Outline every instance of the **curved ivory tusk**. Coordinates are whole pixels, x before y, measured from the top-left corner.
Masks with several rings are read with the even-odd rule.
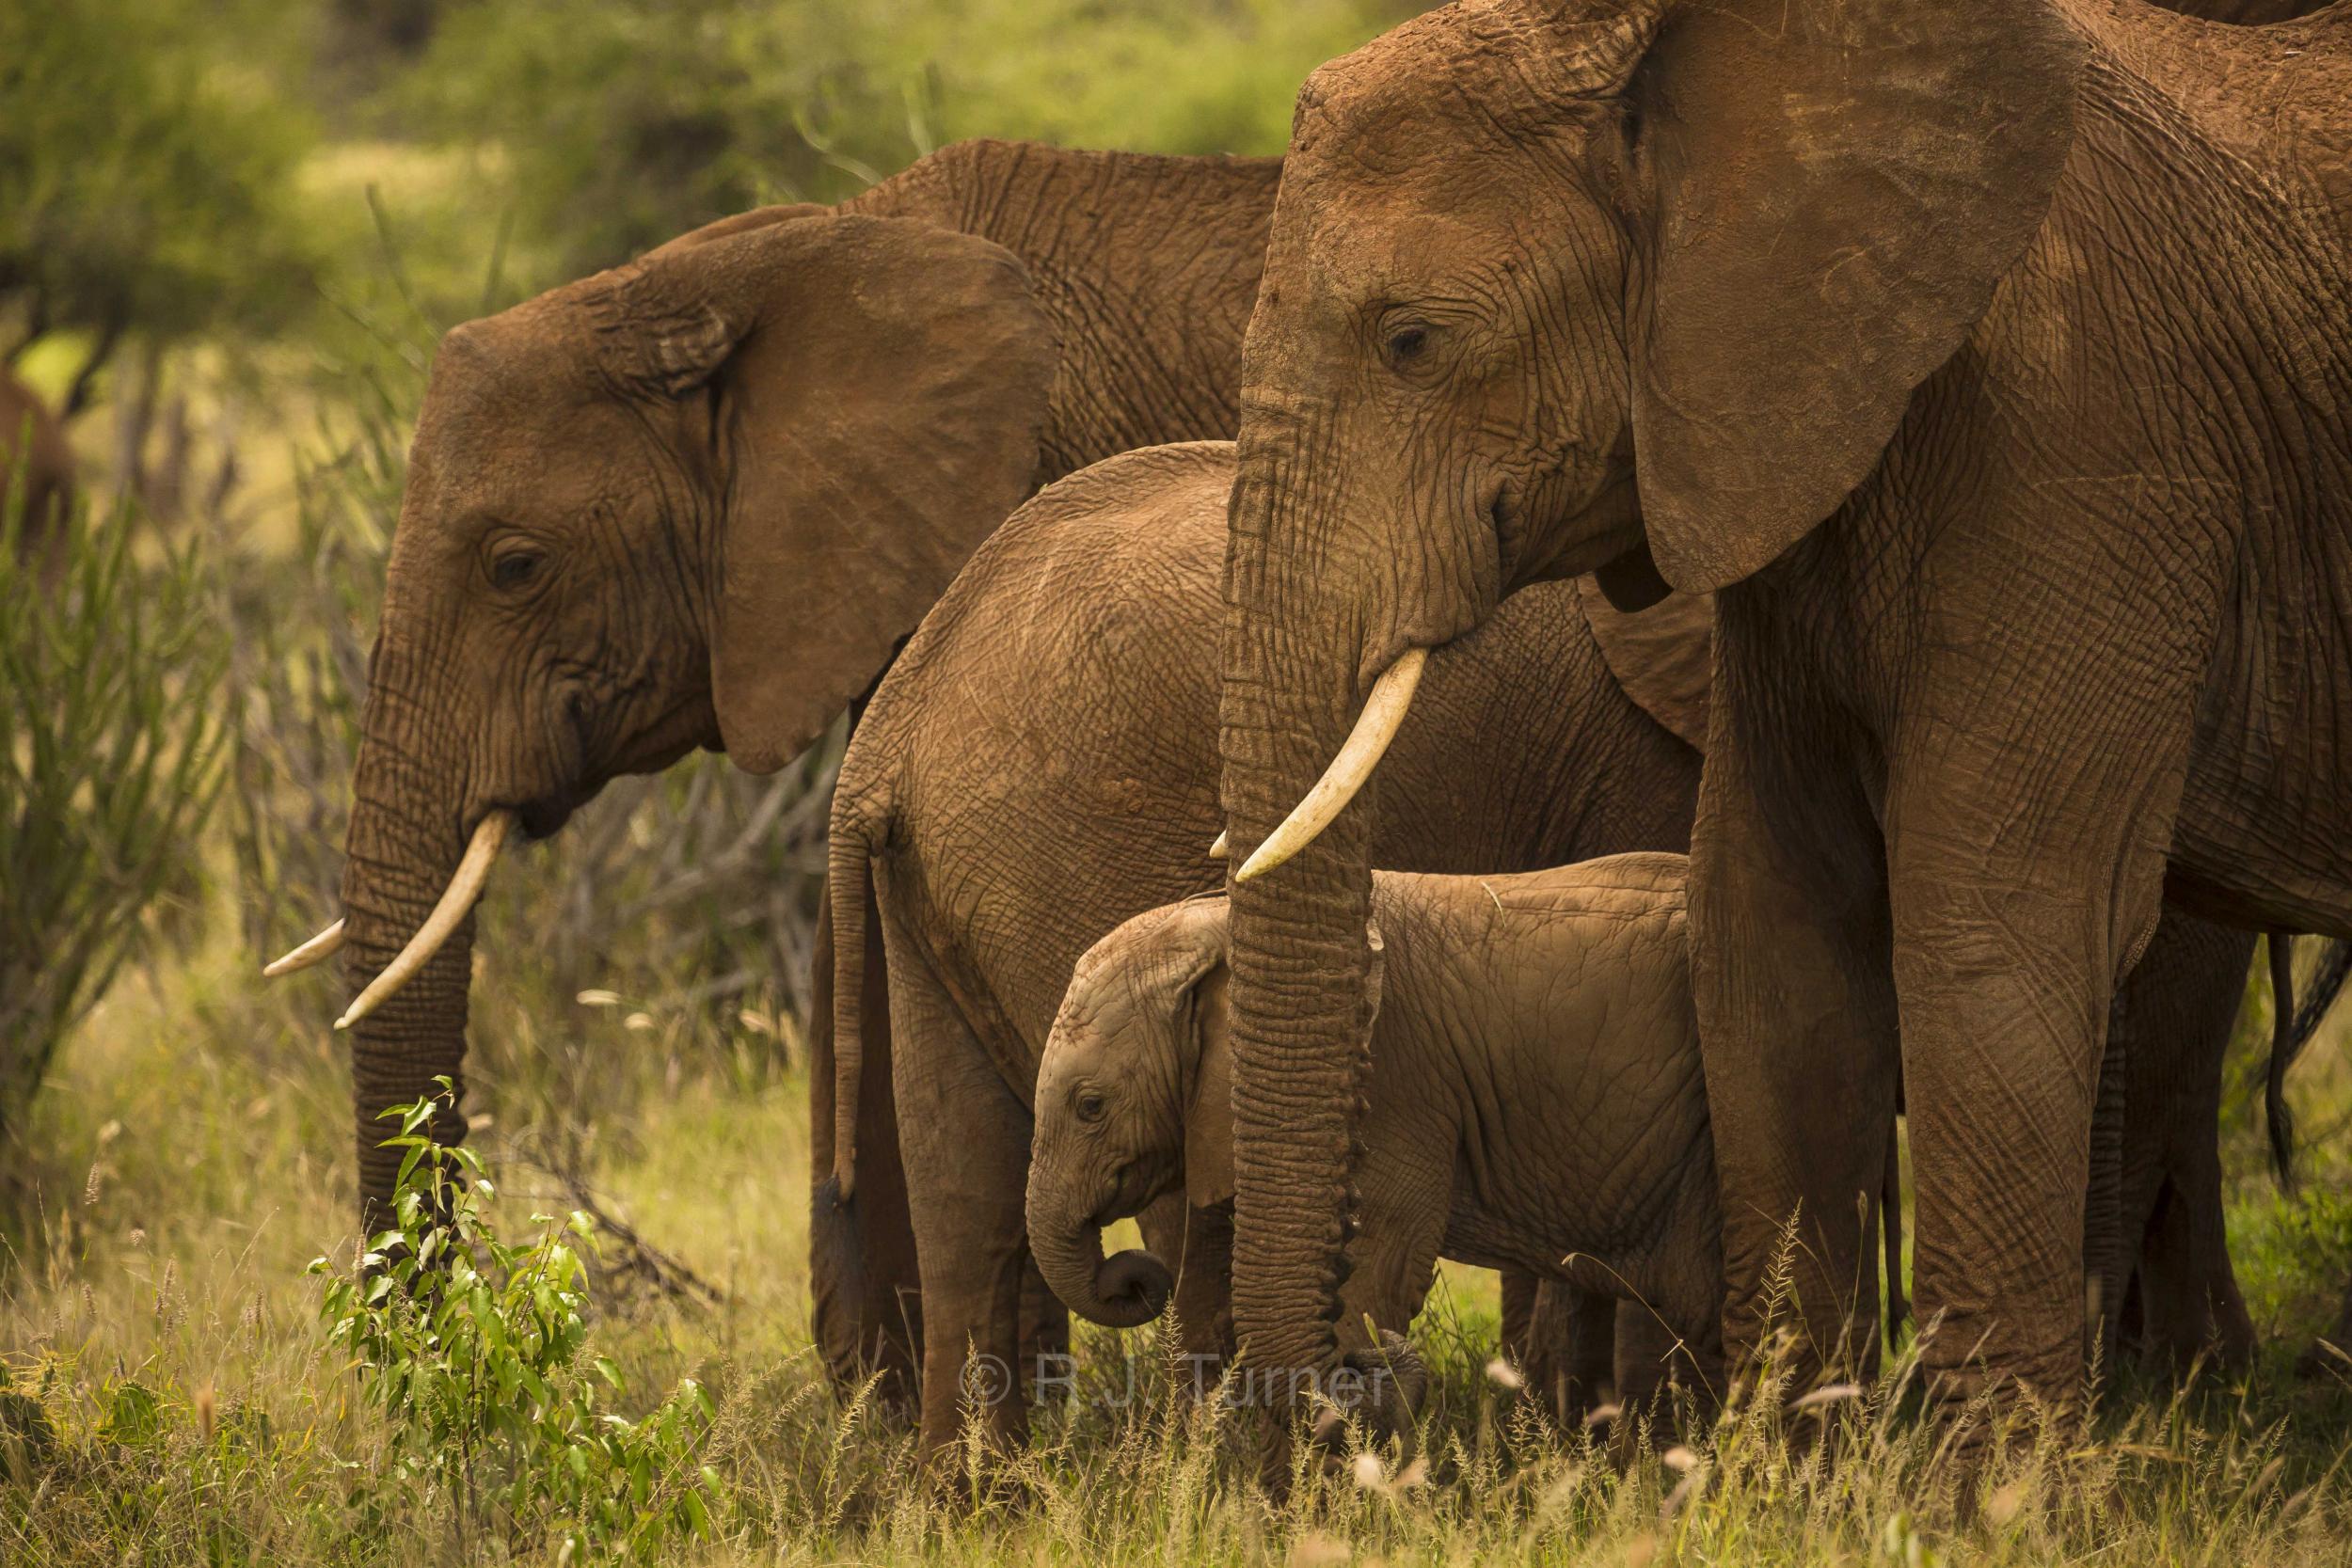
[[[1229,832],[1221,831],[1213,842],[1208,851],[1208,858],[1217,862],[1229,859]]]
[[[491,811],[479,823],[460,863],[437,904],[404,949],[374,978],[336,1022],[335,1029],[342,1030],[364,1019],[408,982],[430,960],[468,913],[482,893],[493,862],[516,819],[515,811],[502,808]]]
[[[1279,827],[1258,847],[1233,878],[1236,882],[1247,881],[1279,866],[1310,845],[1361,789],[1392,739],[1408,708],[1428,657],[1427,647],[1408,648],[1376,679],[1350,735],[1319,781]]]
[[[344,944],[344,920],[339,919],[317,934],[265,966],[262,971],[264,977],[273,978],[310,967],[336,954]]]

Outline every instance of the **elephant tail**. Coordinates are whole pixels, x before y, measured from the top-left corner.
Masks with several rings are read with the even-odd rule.
[[[866,987],[867,911],[872,898],[871,863],[873,825],[858,810],[846,792],[837,791],[829,831],[827,884],[834,958],[834,1202],[846,1203],[854,1193],[855,1137],[859,1120],[864,1048],[862,1007]]]
[[[2286,1075],[2331,1007],[2352,972],[2352,942],[2330,941],[2310,990],[2297,1006],[2292,977],[2293,934],[2274,929],[2265,933],[2274,1010],[2274,1036],[2266,1069],[2265,1099],[2266,1127],[2274,1168],[2281,1186],[2293,1187],[2294,1123],[2284,1092]]]

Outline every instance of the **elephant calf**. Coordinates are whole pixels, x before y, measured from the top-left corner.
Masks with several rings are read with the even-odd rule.
[[[1421,1307],[1438,1257],[1545,1275],[1645,1305],[1711,1380],[1720,1359],[1721,1253],[1718,1199],[1685,942],[1685,857],[1632,852],[1526,874],[1484,877],[1375,873],[1372,898],[1375,1015],[1357,1181],[1361,1196],[1340,1329],[1360,1351],[1364,1321],[1400,1330]],[[1072,1309],[1099,1323],[1129,1327],[1158,1315],[1171,1292],[1168,1269],[1147,1251],[1103,1257],[1097,1230],[1181,1185],[1197,1207],[1231,1201],[1233,1190],[1226,900],[1200,897],[1130,918],[1080,958],[1050,1035],[1035,1093],[1036,1126],[1026,1202],[1032,1250],[1048,1283]],[[1620,1364],[1620,1392],[1635,1392],[1660,1370]]]

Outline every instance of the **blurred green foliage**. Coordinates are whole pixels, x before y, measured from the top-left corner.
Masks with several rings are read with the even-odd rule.
[[[34,0],[0,8],[0,301],[31,333],[79,328],[104,338],[127,332],[163,341],[216,331],[261,332],[283,326],[307,294],[307,281],[320,259],[300,217],[295,173],[314,140],[308,116],[270,80],[266,67],[283,52],[243,47],[267,36],[238,0]]]
[[[471,149],[484,178],[510,187],[528,228],[552,244],[571,273],[604,267],[703,222],[769,201],[840,199],[943,143],[981,135],[1174,152],[1276,152],[1285,144],[1296,84],[1314,67],[1420,8],[1391,0],[1151,0],[1111,7],[1095,0],[834,0],[779,5],[733,0],[504,0],[452,6],[398,99],[419,131]]]
[[[0,1179],[13,1164],[12,1140],[64,1035],[89,1008],[139,942],[141,913],[193,864],[193,836],[202,825],[217,787],[225,721],[214,703],[226,651],[199,564],[191,551],[172,552],[153,570],[133,559],[129,508],[95,524],[80,507],[50,542],[20,541],[18,520],[0,527]]]
[[[837,200],[954,139],[988,135],[1177,152],[1279,150],[1297,84],[1310,70],[1421,8],[1401,0],[38,0],[0,11],[0,314],[17,342],[60,332],[103,349],[118,338],[324,345],[338,370],[355,352],[417,360],[407,344],[468,315],[620,261],[691,227],[770,200]]]
[[[482,1157],[468,1146],[442,1148],[425,1131],[437,1095],[384,1112],[399,1130],[384,1143],[405,1150],[391,1226],[347,1269],[320,1257],[308,1272],[324,1282],[320,1312],[327,1346],[358,1371],[365,1399],[391,1419],[390,1459],[374,1479],[391,1496],[370,1499],[378,1510],[452,1511],[460,1553],[479,1549],[471,1536],[488,1532],[519,1552],[560,1541],[560,1560],[651,1560],[659,1553],[712,1535],[710,1509],[724,1491],[718,1472],[700,1463],[715,1407],[698,1383],[685,1379],[646,1416],[634,1420],[610,1408],[628,1389],[624,1372],[609,1356],[586,1354],[592,1286],[582,1256],[596,1246],[592,1216],[534,1214],[527,1240],[506,1240],[489,1210],[495,1192]]]

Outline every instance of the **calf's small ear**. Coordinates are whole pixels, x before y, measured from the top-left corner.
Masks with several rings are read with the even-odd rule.
[[[1185,1126],[1185,1188],[1188,1204],[1200,1209],[1232,1201],[1235,1191],[1232,1130],[1230,969],[1220,949],[1217,960],[1190,984],[1189,1027],[1197,1031],[1195,1069],[1187,1104]],[[1365,997],[1366,1027],[1377,1014],[1384,971],[1383,944],[1376,926],[1368,929],[1372,958]],[[1214,903],[1222,930],[1222,900]]]
[[[1230,971],[1221,961],[1192,987],[1191,1025],[1198,1033],[1196,1069],[1185,1121],[1185,1187],[1188,1203],[1204,1209],[1231,1201],[1234,1195],[1229,989]]]

